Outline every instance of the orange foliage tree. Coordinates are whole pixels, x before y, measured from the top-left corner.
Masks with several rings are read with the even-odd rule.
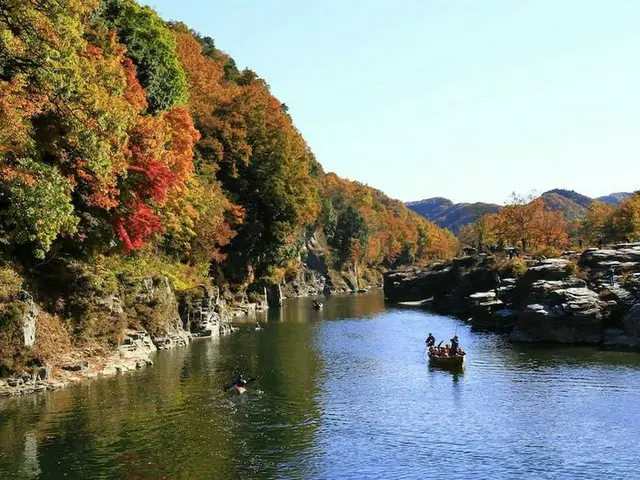
[[[524,252],[548,248],[557,249],[563,248],[569,245],[569,240],[566,223],[562,212],[553,211],[541,198],[530,199],[521,197],[514,194],[508,204],[500,208],[497,213],[486,215],[483,225],[489,224],[492,237],[499,243],[505,245],[515,245],[520,247]]]

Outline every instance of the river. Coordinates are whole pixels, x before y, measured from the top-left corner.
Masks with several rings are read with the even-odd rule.
[[[368,478],[505,478],[628,478],[636,475],[640,464],[637,447],[640,436],[640,355],[575,348],[524,347],[509,344],[503,336],[473,332],[461,321],[416,309],[385,307],[381,291],[363,295],[328,297],[322,311],[311,309],[311,299],[287,300],[283,308],[260,318],[264,328],[255,332],[251,323],[240,324],[240,331],[225,338],[195,341],[189,347],[156,354],[153,368],[96,381],[89,381],[58,391],[18,398],[0,399],[0,478],[49,479],[137,478],[206,479],[233,478],[333,479]],[[430,331],[439,339],[448,339],[456,332],[468,356],[465,373],[456,374],[430,369],[423,355],[425,337]],[[257,377],[244,395],[232,396],[223,389],[241,371],[248,377]]]

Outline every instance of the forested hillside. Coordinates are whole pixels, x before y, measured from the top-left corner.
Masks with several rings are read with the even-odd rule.
[[[480,202],[472,203],[461,203],[455,204],[450,200],[440,197],[435,197],[428,199],[407,203],[407,206],[412,210],[440,226],[449,229],[455,233],[459,232],[460,228],[474,221],[479,217],[488,213],[494,213],[498,211],[499,206],[495,204],[484,203]]]
[[[271,95],[267,82],[249,69],[239,70],[232,57],[215,47],[213,39],[196,33],[183,24],[165,22],[154,11],[131,0],[0,0],[0,304],[7,305],[25,288],[37,293],[37,299],[69,332],[116,341],[122,324],[107,319],[99,328],[86,300],[118,291],[117,286],[142,276],[168,276],[176,289],[183,289],[214,282],[226,292],[264,292],[262,287],[293,279],[302,267],[300,255],[307,238],[317,232],[329,241],[325,259],[338,271],[357,265],[359,272],[453,255],[457,245],[454,237],[378,191],[324,172],[289,115],[285,104]],[[17,335],[8,316],[0,324],[0,348]]]

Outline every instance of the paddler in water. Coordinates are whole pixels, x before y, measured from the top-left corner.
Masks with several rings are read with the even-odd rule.
[[[451,355],[453,356],[457,355],[459,344],[458,338],[457,335],[453,335],[455,336],[451,339]]]
[[[427,336],[426,343],[427,347],[431,347],[435,345],[435,337],[431,334],[433,333],[429,333],[428,338]]]
[[[243,388],[246,387],[247,381],[246,381],[241,373],[235,381],[232,387],[234,386],[243,387]]]

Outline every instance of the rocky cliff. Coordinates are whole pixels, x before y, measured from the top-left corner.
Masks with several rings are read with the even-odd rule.
[[[78,297],[68,292],[66,305],[61,306],[61,315],[53,315],[47,311],[52,309],[45,301],[39,302],[36,295],[22,286],[15,292],[7,291],[1,300],[0,323],[3,327],[0,342],[3,348],[0,374],[4,373],[4,378],[0,378],[0,395],[21,394],[56,389],[83,379],[112,375],[152,364],[151,355],[154,351],[187,345],[194,338],[207,338],[229,333],[231,329],[228,323],[231,313],[216,287],[203,285],[190,290],[176,291],[166,276],[122,280],[108,292],[101,295],[85,285],[84,296]]]
[[[294,277],[287,278],[280,284],[267,287],[267,297],[270,307],[279,307],[283,298],[287,298],[355,292],[367,290],[373,287],[378,287],[382,285],[382,274],[380,270],[348,268],[344,269],[336,265],[322,230],[308,231],[304,245],[301,250],[299,260],[301,267]]]
[[[485,254],[460,258],[419,269],[389,272],[384,277],[385,296],[389,302],[420,302],[439,312],[457,314],[468,320],[476,329],[487,329],[507,333],[512,342],[539,342],[598,345],[614,348],[640,349],[640,244],[621,244],[602,249],[588,249],[580,255],[570,252],[561,258],[535,260],[530,258],[510,261]]]

